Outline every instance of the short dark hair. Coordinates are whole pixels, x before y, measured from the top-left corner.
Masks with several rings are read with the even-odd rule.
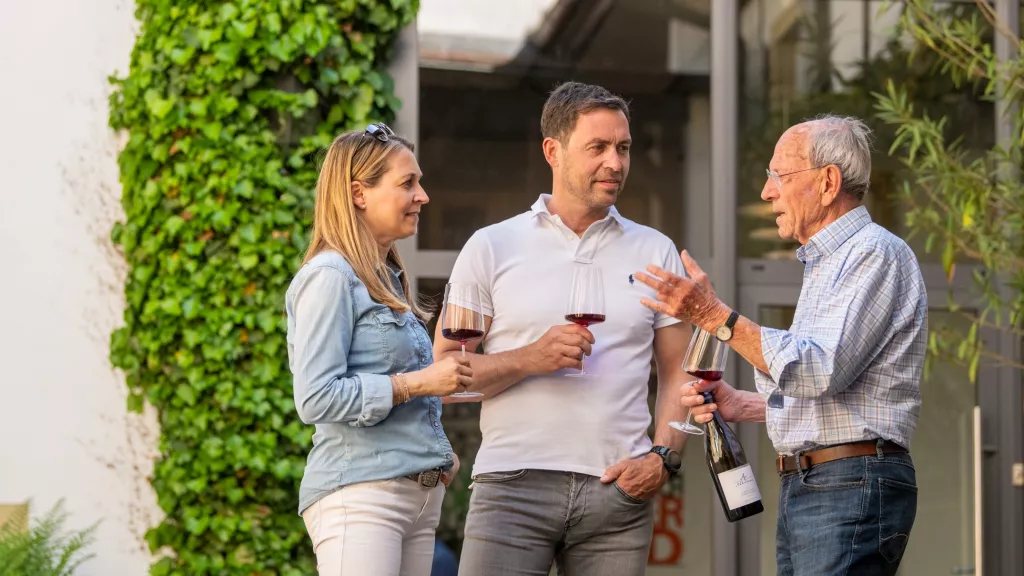
[[[550,137],[564,143],[575,128],[579,116],[600,108],[621,111],[629,121],[629,108],[627,102],[621,97],[613,94],[601,86],[569,81],[558,86],[549,96],[543,108],[541,119],[541,131],[544,138]]]

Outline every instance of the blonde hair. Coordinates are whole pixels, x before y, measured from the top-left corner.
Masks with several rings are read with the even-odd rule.
[[[302,265],[325,250],[335,250],[345,257],[367,289],[372,299],[400,313],[412,310],[415,315],[425,322],[430,318],[430,313],[411,295],[405,267],[395,247],[389,249],[387,260],[402,271],[400,284],[407,298],[404,302],[398,295],[390,275],[382,269],[377,242],[355,209],[351,183],[358,181],[370,188],[377,186],[390,167],[390,160],[397,151],[403,148],[413,151],[413,146],[409,141],[391,134],[384,143],[364,131],[349,131],[337,136],[328,149],[317,180],[312,235]]]

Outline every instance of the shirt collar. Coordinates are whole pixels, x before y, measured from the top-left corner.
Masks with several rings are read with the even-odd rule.
[[[865,206],[860,206],[847,213],[818,232],[803,246],[797,249],[797,258],[802,262],[806,263],[832,254],[850,238],[863,228],[873,222]]]
[[[552,194],[541,194],[536,201],[531,207],[531,212],[533,217],[537,217],[544,215],[550,218],[555,216],[548,211],[547,203],[552,199]],[[607,217],[598,222],[610,220],[616,222],[621,228],[625,229],[628,220],[621,216],[615,206],[611,206]]]
[[[396,280],[400,280],[403,275],[404,271],[389,257],[386,261],[384,268],[390,275],[390,276]]]

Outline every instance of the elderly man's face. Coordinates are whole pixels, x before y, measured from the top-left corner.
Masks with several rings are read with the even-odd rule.
[[[812,166],[808,157],[808,145],[809,125],[801,124],[787,130],[778,141],[769,166],[770,170],[781,176],[779,187],[773,178],[768,177],[761,194],[761,198],[772,203],[780,236],[785,239],[793,239],[805,244],[820,227],[820,223],[827,217],[827,206],[830,201],[825,200],[824,171]]]

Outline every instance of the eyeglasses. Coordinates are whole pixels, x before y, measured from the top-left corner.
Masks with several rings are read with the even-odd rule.
[[[364,132],[372,136],[381,142],[387,142],[391,136],[395,136],[394,131],[388,126],[381,122],[368,124]]]
[[[821,166],[804,169],[782,174],[776,172],[766,168],[766,173],[768,177],[772,180],[781,192],[782,187],[782,183],[781,179],[786,176],[806,171],[819,169],[827,166],[826,164],[825,166]]]

